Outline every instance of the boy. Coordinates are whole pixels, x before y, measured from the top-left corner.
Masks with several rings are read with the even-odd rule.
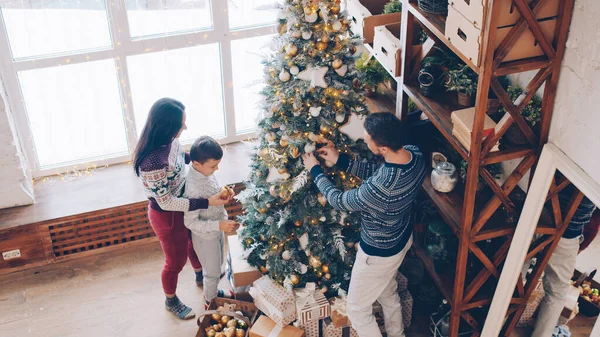
[[[382,337],[372,312],[372,305],[377,299],[382,306],[387,337],[404,337],[400,299],[397,292],[396,273],[412,243],[412,226],[410,222],[413,202],[423,182],[426,171],[425,161],[420,150],[415,146],[405,144],[405,136],[404,125],[394,114],[381,112],[369,115],[365,121],[365,142],[373,154],[383,157],[385,162],[381,165],[353,160],[348,156],[341,154],[333,147],[327,146],[317,151],[318,155],[326,161],[334,163],[339,167],[365,180],[359,188],[347,191],[342,191],[332,184],[324,173],[316,157],[311,152],[303,155],[304,165],[310,172],[317,187],[335,209],[361,212],[361,235],[359,248],[352,272],[348,294],[347,313],[354,328],[360,337]]]
[[[225,297],[226,292],[217,289],[221,273],[223,241],[223,232],[235,232],[239,226],[237,222],[229,220],[224,206],[209,206],[208,209],[202,209],[186,212],[184,216],[184,225],[191,230],[193,246],[203,267],[204,277],[204,296],[206,309],[211,300],[218,296]],[[184,198],[194,198],[207,197],[221,192],[223,199],[229,200],[234,196],[230,189],[221,189],[213,173],[217,170],[223,155],[220,145],[212,138],[208,136],[202,136],[195,141],[190,150],[191,167],[186,180]],[[229,290],[226,295],[231,295]]]

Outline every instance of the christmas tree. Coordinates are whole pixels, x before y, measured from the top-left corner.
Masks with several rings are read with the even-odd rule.
[[[245,214],[238,219],[244,226],[240,234],[248,262],[287,288],[304,286],[305,282],[317,282],[322,292],[337,294],[347,291],[359,238],[359,216],[334,210],[312,182],[310,175],[303,167],[301,156],[303,152],[311,152],[326,144],[333,145],[341,152],[369,159],[370,153],[362,140],[358,140],[357,134],[361,134],[361,119],[367,112],[364,103],[364,91],[357,78],[358,74],[354,65],[360,53],[356,48],[363,43],[360,37],[350,36],[349,20],[340,9],[340,0],[286,0],[279,16],[279,34],[272,42],[274,52],[264,61],[265,87],[262,92],[264,103],[259,124],[260,144],[252,160],[252,176],[237,198],[244,206]],[[327,173],[339,188],[348,189],[359,187],[360,181],[329,163],[325,163]]]

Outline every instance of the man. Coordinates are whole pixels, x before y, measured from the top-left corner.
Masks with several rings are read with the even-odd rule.
[[[426,171],[426,165],[422,154],[416,146],[404,144],[405,133],[403,125],[397,117],[391,113],[377,113],[368,116],[365,121],[365,142],[374,154],[383,157],[385,163],[381,165],[353,160],[330,146],[322,148],[316,152],[323,160],[331,162],[364,180],[359,188],[343,192],[330,182],[320,166],[317,158],[311,152],[303,155],[304,165],[309,170],[318,188],[332,206],[339,210],[361,212],[361,232],[360,245],[353,268],[348,295],[347,312],[354,328],[360,337],[382,337],[372,312],[373,303],[377,300],[382,305],[387,335],[391,337],[404,337],[400,299],[397,293],[396,273],[412,243],[412,225],[410,221],[413,202],[422,184]]]
[[[551,337],[555,327],[558,322],[563,309],[567,292],[575,266],[578,253],[587,247],[597,234],[600,221],[600,214],[593,203],[588,198],[584,197],[574,214],[552,255],[544,271],[544,275],[542,279],[545,295],[539,307],[539,311],[532,337]],[[563,215],[573,193],[573,188],[571,186],[559,192],[559,199]],[[527,262],[523,275],[530,266]],[[584,231],[588,236],[584,239]]]

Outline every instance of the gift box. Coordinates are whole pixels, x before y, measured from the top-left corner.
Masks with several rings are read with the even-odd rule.
[[[333,325],[331,318],[324,318],[322,328],[322,333],[323,337],[358,337],[358,333],[350,326],[342,327],[338,328]]]
[[[253,282],[263,276],[261,272],[257,268],[250,266],[244,257],[244,249],[237,235],[233,235],[228,237],[227,236],[229,251],[227,262],[227,267],[232,285],[234,290],[238,289],[241,291],[243,287],[252,285]]]
[[[293,292],[287,290],[267,276],[263,276],[263,277],[255,281],[249,291],[254,300],[256,306],[271,319],[280,326],[285,326],[296,320],[296,314],[295,297]]]
[[[249,337],[305,337],[305,332],[298,328],[289,325],[285,326],[281,326],[277,324],[272,320],[265,316],[260,316],[249,331]]]
[[[397,290],[399,294],[406,291],[408,288],[408,281],[407,277],[402,274],[403,273],[398,272],[396,276],[396,280],[398,285],[398,289]]]
[[[334,327],[339,328],[349,326],[351,326],[351,323],[347,315],[346,308],[346,299],[338,297],[330,299],[331,313],[331,320]]]
[[[319,320],[331,316],[331,307],[324,294],[317,290],[315,283],[307,283],[304,289],[299,289],[295,291],[296,303],[297,320],[298,327],[304,329],[307,337],[319,337]]]
[[[404,327],[407,328],[411,326],[412,318],[413,300],[412,296],[409,291],[405,291],[401,293],[400,292],[400,297],[402,309],[402,314]]]

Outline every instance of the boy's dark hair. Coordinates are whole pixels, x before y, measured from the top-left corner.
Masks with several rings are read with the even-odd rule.
[[[190,149],[190,158],[192,161],[196,161],[202,164],[211,159],[220,160],[223,156],[223,151],[221,147],[216,140],[209,136],[201,136],[194,142]]]
[[[365,129],[376,145],[389,148],[393,151],[397,151],[403,148],[405,144],[406,135],[404,123],[399,120],[393,113],[389,112],[371,113],[366,119],[364,125]]]

